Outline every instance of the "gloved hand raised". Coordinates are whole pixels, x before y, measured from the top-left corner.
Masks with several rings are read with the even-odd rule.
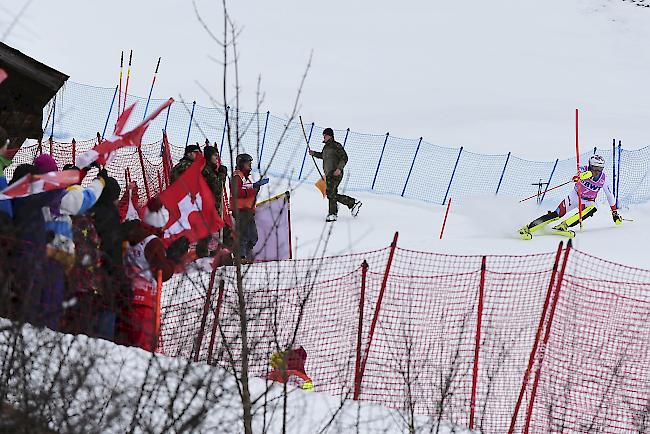
[[[586,172],[581,172],[580,175],[575,175],[572,177],[572,181],[574,182],[578,182],[582,180],[585,180],[591,178],[593,174],[592,173],[591,171],[584,171]]]
[[[616,225],[618,225],[622,224],[623,219],[622,218],[618,213],[618,211],[616,210],[612,210],[612,214],[613,220]]]
[[[269,178],[264,178],[260,180],[253,183],[253,186],[254,188],[259,190],[260,187],[268,183],[269,182]]]

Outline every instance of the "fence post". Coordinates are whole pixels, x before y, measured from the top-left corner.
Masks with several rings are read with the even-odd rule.
[[[368,263],[364,260],[361,266],[362,270],[361,288],[359,306],[359,317],[357,339],[357,346],[355,366],[355,374],[354,393],[353,398],[355,401],[359,399],[360,391],[361,379],[360,375],[361,361],[363,321],[364,314],[366,281],[368,268]]]
[[[76,149],[76,140],[73,138],[71,143],[72,147],[72,164],[75,165]]]
[[[345,148],[346,143],[347,141],[348,135],[350,131],[350,128],[347,128],[346,133],[344,140],[343,147]]]
[[[53,137],[54,133],[54,128],[56,112],[56,104],[57,94],[54,95],[53,108],[52,122],[51,129],[51,135],[49,136]]]
[[[117,94],[118,86],[116,86],[114,94],[110,105],[108,114],[106,120],[102,135],[101,136],[102,138],[106,136],[105,135],[107,127],[115,100]]]
[[[444,205],[448,196],[449,191],[452,184],[457,167],[463,150],[463,147],[461,146],[457,157],[448,186],[443,200],[442,205]]]
[[[167,130],[168,122],[171,109],[173,102],[168,106],[163,132],[166,134]]]
[[[191,130],[194,112],[196,104],[196,101],[193,101],[193,103],[190,118],[187,135],[186,139],[185,146],[187,146],[189,142],[189,138]]]
[[[265,140],[267,129],[268,122],[270,111],[266,111],[266,117],[263,134],[263,137],[261,145],[260,154],[258,160],[258,169],[261,168],[262,159],[265,142]]]
[[[478,377],[478,370],[481,339],[481,332],[484,297],[484,290],[486,267],[486,256],[483,255],[481,265],[480,283],[479,290],[479,296],[477,314],[477,324],[475,342],[473,372],[472,386],[470,402],[470,413],[469,428],[471,431],[474,427],[474,422],[476,402],[476,397]]]
[[[393,240],[391,244],[391,248],[387,262],[385,271],[380,290],[377,300],[375,310],[370,329],[368,338],[368,342],[363,360],[362,361],[359,373],[358,380],[359,390],[362,383],[366,365],[368,358],[375,329],[380,311],[383,298],[388,279],[389,273],[394,255],[395,250],[397,246],[398,232],[395,232]]]
[[[207,290],[206,299],[203,309],[200,326],[195,343],[195,350],[193,358],[193,362],[198,362],[203,338],[204,334],[204,329],[206,324],[208,312],[212,294],[212,290],[214,283],[216,271],[214,267],[211,273]]]
[[[299,181],[301,178],[305,162],[309,146],[310,141],[314,127],[314,122],[312,122],[309,134],[307,141],[307,143],[303,157],[298,179]]]
[[[219,283],[219,290],[217,300],[217,304],[215,309],[213,322],[211,336],[209,346],[207,364],[211,366],[212,362],[213,354],[215,339],[216,332],[219,320],[219,316],[222,304],[223,297],[225,284],[222,278]]]
[[[49,143],[49,153],[52,157],[53,151],[53,138],[54,137],[50,136],[48,141]]]
[[[499,190],[505,173],[507,165],[509,161],[510,155],[511,157],[511,152],[508,152],[506,160],[500,177],[497,188],[495,194],[495,196],[498,195]]]
[[[371,188],[373,191],[378,174],[379,170],[384,153],[388,138],[389,138],[389,134],[387,131],[385,139],[377,166],[373,181]]]
[[[617,196],[616,183],[616,139],[613,139],[612,152],[612,189],[615,196],[616,198]],[[618,203],[615,204],[618,205]]]
[[[142,150],[140,145],[140,147],[138,147],[138,154],[142,172],[145,187],[145,191],[147,196],[147,203],[151,197],[149,184],[147,179],[147,175],[145,170],[144,161]]]
[[[544,193],[543,193],[539,203],[541,204],[543,201],[547,190],[550,186],[551,180],[556,169],[559,159],[556,159],[556,161],[554,165],[548,180]]]
[[[564,257],[555,288],[554,295],[546,327],[542,345],[540,349],[539,362],[536,371],[529,402],[527,407],[527,411],[523,434],[528,434],[538,385],[540,377],[543,362],[550,334],[554,316],[559,296],[570,251],[572,248],[572,241],[569,240],[566,247]]]
[[[413,169],[420,147],[422,141],[422,137],[420,137],[412,162],[402,191],[401,196],[404,197],[405,191]]]
[[[514,434],[517,418],[530,377],[533,367],[543,327],[545,321],[549,303],[554,285],[563,246],[563,242],[560,240],[555,258],[544,304],[538,325],[537,330],[532,349],[530,353],[527,368],[524,374],[520,391],[513,413],[509,429],[507,434]]]
[[[227,106],[225,112],[224,125],[222,133],[222,137],[220,147],[219,156],[223,155],[223,148],[225,137],[226,131],[228,127],[228,124],[229,106]]]
[[[616,171],[618,174],[616,188],[616,203],[618,209],[619,203],[619,194],[620,180],[622,176],[620,167],[621,159],[622,148],[621,147],[621,140],[619,140],[618,147],[618,156],[617,171]]]

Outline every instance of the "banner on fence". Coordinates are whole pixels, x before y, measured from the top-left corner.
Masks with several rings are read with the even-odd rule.
[[[257,204],[255,217],[258,233],[258,241],[253,251],[255,259],[263,261],[288,259],[292,259],[291,241],[290,198],[290,194],[288,191]]]

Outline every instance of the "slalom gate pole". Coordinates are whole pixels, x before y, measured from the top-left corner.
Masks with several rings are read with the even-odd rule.
[[[192,107],[190,118],[187,135],[186,138],[185,146],[187,146],[189,142],[189,140],[192,124],[194,112],[196,104],[196,101],[194,101]]]
[[[213,267],[210,277],[209,284],[207,290],[206,298],[203,309],[200,325],[195,343],[194,354],[193,359],[194,363],[199,361],[200,351],[203,340],[209,309],[215,277],[217,269]]]
[[[115,100],[116,96],[118,92],[118,86],[116,86],[112,100],[110,105],[109,110],[104,127],[101,137],[101,138],[105,137],[107,127]]]
[[[546,184],[547,188],[550,185],[551,181],[557,166],[559,159],[556,159],[556,161],[554,165],[550,175],[547,183]],[[542,193],[541,194],[541,198],[539,202],[541,204],[543,201],[547,190]]]
[[[616,203],[618,209],[619,203],[619,191],[621,175],[621,170],[620,168],[622,148],[621,145],[621,140],[619,140],[618,145],[618,152],[617,171],[618,175],[617,179],[616,190]]]
[[[563,248],[563,242],[560,242],[557,249],[551,276],[547,291],[543,309],[540,317],[534,342],[531,352],[529,356],[528,363],[522,382],[517,402],[516,402],[508,432],[508,434],[514,434],[518,414],[521,407],[526,390],[535,361],[546,316],[553,289],[555,284],[555,279],[557,274],[559,263]]]
[[[74,165],[75,165],[76,151],[76,140],[73,138],[71,142],[72,148],[72,159],[71,163]]]
[[[142,172],[145,187],[145,191],[147,196],[147,203],[151,198],[149,184],[147,180],[147,175],[145,169],[144,160],[142,150],[140,145],[138,148],[138,154]]]
[[[525,422],[524,421],[523,434],[529,434],[529,429],[533,411],[537,389],[538,387],[544,360],[552,327],[556,307],[558,302],[570,251],[572,248],[572,241],[569,240],[566,247],[561,267],[552,296],[552,299],[543,339],[540,349],[538,363],[528,403]]]
[[[580,175],[580,165],[579,142],[579,125],[578,123],[579,111],[576,107],[575,114],[575,124],[576,154],[577,174],[578,178]],[[583,229],[582,218],[582,209],[581,188],[581,184],[579,180],[577,183],[578,209],[579,217],[580,231],[584,230]]]
[[[220,312],[224,293],[225,284],[223,278],[219,282],[219,289],[212,327],[211,335],[209,344],[207,362],[208,365],[211,365],[213,360],[213,354],[214,346],[219,319]]]
[[[162,281],[162,270],[159,270],[157,274],[157,280],[156,303],[154,321],[154,333],[152,345],[152,354],[157,348],[158,344],[160,335],[161,311],[161,303]]]
[[[356,402],[359,398],[361,386],[361,362],[362,340],[363,323],[365,299],[365,293],[367,276],[367,272],[369,267],[367,261],[364,260],[361,266],[362,270],[361,287],[359,305],[359,317],[357,339],[357,346],[355,366],[355,378],[353,398]]]
[[[371,189],[374,190],[375,183],[377,178],[381,163],[389,136],[389,134],[387,131],[385,138],[382,149],[379,159],[376,170],[373,180],[372,184]]]
[[[418,155],[421,144],[423,138],[421,137],[420,137],[412,162],[402,191],[401,196],[404,197],[405,191],[407,187],[413,168]]]
[[[452,199],[450,196],[448,201],[446,210],[445,215],[441,229],[440,235],[439,239],[442,239],[449,211],[451,205]]]
[[[500,177],[495,194],[495,196],[498,195],[499,190],[505,173],[509,161],[510,155],[511,157],[511,152],[508,152],[506,160]]]
[[[121,112],[121,105],[122,89],[123,71],[124,53],[122,50],[121,52],[120,66],[119,75],[119,85],[118,102],[117,114],[118,118]]]
[[[127,73],[125,89],[124,94],[124,100],[122,110],[123,113],[126,107],[128,95],[128,90],[130,78],[132,59],[133,50],[131,50],[130,53],[128,66]]]
[[[151,98],[153,89],[155,84],[157,75],[161,60],[161,57],[159,57],[155,70],[147,101],[145,107],[143,117],[143,121],[146,117],[146,116]]]
[[[299,174],[299,180],[301,177],[307,153],[310,149],[309,143],[314,126],[313,121],[310,130],[309,138],[307,137],[302,118],[299,115],[299,119],[304,138],[306,142],[306,148],[301,167]],[[314,164],[321,178],[325,178],[324,177],[319,168],[313,156],[311,156]]]
[[[551,191],[564,186],[574,181],[572,180],[565,182],[554,187],[548,189],[543,192],[539,193],[539,192],[531,196],[526,198],[519,201],[519,203],[526,201],[539,196],[541,194],[543,194],[549,191]]]
[[[616,139],[613,139],[612,152],[612,186],[614,194],[616,198],[618,197],[617,193],[616,184]],[[615,201],[616,205],[618,209],[618,200]]]
[[[477,325],[475,338],[474,361],[473,365],[472,384],[470,403],[470,410],[469,429],[474,430],[474,422],[476,402],[476,397],[478,381],[480,348],[481,342],[481,331],[484,300],[484,291],[486,267],[486,256],[482,256],[479,290],[479,295],[477,313]]]

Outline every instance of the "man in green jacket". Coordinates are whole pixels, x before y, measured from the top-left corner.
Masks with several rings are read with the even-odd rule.
[[[185,147],[184,155],[179,162],[175,165],[171,171],[170,178],[172,183],[179,178],[182,173],[189,168],[194,161],[196,154],[201,152],[199,145],[195,144],[196,145],[189,145]]]
[[[216,208],[219,215],[223,217],[223,193],[227,175],[227,167],[221,164],[219,160],[219,154],[217,148],[213,146],[206,146],[203,151],[206,161],[202,174],[213,194]],[[196,252],[199,257],[205,257],[210,255],[208,245],[211,237],[209,236],[197,242]],[[224,225],[224,245],[230,237],[230,233],[228,228]]]
[[[338,193],[338,187],[343,178],[343,170],[348,160],[347,154],[342,145],[334,140],[334,134],[332,128],[325,128],[323,132],[323,141],[324,145],[321,152],[310,150],[310,155],[323,160],[323,170],[326,180],[326,192],[329,202],[329,209],[326,221],[332,222],[337,220],[338,208],[338,203],[342,203],[350,209],[353,216],[357,216],[362,203],[354,198],[344,195]]]

